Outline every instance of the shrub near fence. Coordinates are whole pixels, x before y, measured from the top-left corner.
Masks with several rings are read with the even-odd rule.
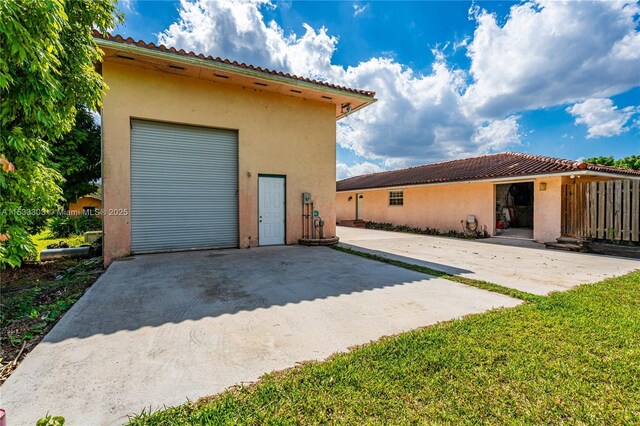
[[[450,237],[468,239],[484,238],[489,237],[481,231],[466,233],[454,230],[444,231],[434,228],[428,228],[413,227],[405,225],[394,225],[390,223],[381,223],[368,221],[366,224],[366,228],[370,229],[387,231],[411,233],[416,234],[438,236]]]
[[[81,215],[79,216],[56,216],[51,219],[48,226],[52,237],[57,238],[66,238],[72,235],[79,235],[89,231],[100,230],[102,225],[101,221],[97,216],[85,215]]]

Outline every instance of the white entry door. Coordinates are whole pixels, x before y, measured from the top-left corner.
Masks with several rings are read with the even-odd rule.
[[[285,244],[285,177],[259,176],[258,180],[259,184],[259,246]]]
[[[364,198],[362,193],[356,193],[356,220],[362,220],[363,218],[363,198]]]

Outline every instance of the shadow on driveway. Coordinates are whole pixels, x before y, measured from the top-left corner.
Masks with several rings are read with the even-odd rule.
[[[210,251],[147,255],[115,262],[30,354],[2,387],[2,402],[13,425],[32,425],[48,412],[65,417],[68,424],[112,425],[126,423],[127,416],[166,405],[175,405],[219,392],[230,386],[256,380],[265,373],[295,366],[298,362],[324,359],[334,353],[390,335],[494,308],[517,306],[521,301],[498,294],[322,247],[285,246],[243,250]]]
[[[381,257],[406,263],[410,265],[413,265],[425,267],[438,271],[454,275],[463,275],[471,278],[472,271],[441,263],[438,263],[420,259],[413,257],[404,256],[387,251],[371,249],[357,244],[340,243],[339,246],[361,252]]]
[[[334,297],[427,280],[435,277],[384,265],[375,261],[359,258],[327,248],[313,248],[298,246],[283,246],[241,250],[200,251],[136,256],[114,262],[108,270],[45,338],[43,342],[57,342],[72,338],[84,338],[98,334],[109,334],[124,330],[132,330],[207,317],[212,318],[236,313]],[[461,269],[435,265],[433,269],[445,269],[454,273],[470,272]]]

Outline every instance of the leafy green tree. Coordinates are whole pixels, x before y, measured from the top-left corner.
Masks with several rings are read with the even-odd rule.
[[[35,248],[27,231],[38,215],[34,210],[56,208],[63,194],[59,186],[63,176],[51,166],[51,149],[49,141],[56,140],[73,130],[77,104],[99,106],[106,86],[94,65],[101,59],[102,53],[93,40],[92,27],[104,32],[122,20],[114,1],[102,0],[65,1],[61,0],[13,0],[0,2],[0,94],[2,101],[0,108],[0,155],[16,168],[11,171],[0,171],[0,267],[19,267],[23,260],[35,254]]]
[[[618,167],[631,169],[636,170],[640,170],[640,155],[634,155],[626,157],[620,159],[616,161],[616,166]]]
[[[593,164],[623,168],[636,170],[640,170],[640,155],[631,155],[617,160],[612,156],[605,157],[605,156],[586,158],[584,162]]]
[[[80,105],[77,109],[74,128],[68,134],[51,142],[51,146],[53,166],[63,177],[64,181],[61,185],[63,197],[67,203],[75,201],[78,197],[93,193],[98,189],[96,182],[101,176],[100,162],[101,158],[101,141],[100,128],[95,122],[93,116],[86,106]]]
[[[587,163],[600,165],[607,166],[614,166],[615,162],[615,160],[613,156],[606,157],[604,156],[600,156],[598,157],[593,157],[585,159],[584,162]]]

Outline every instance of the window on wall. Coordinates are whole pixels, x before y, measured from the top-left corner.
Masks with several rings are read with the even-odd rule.
[[[403,191],[389,191],[389,206],[403,206]]]

